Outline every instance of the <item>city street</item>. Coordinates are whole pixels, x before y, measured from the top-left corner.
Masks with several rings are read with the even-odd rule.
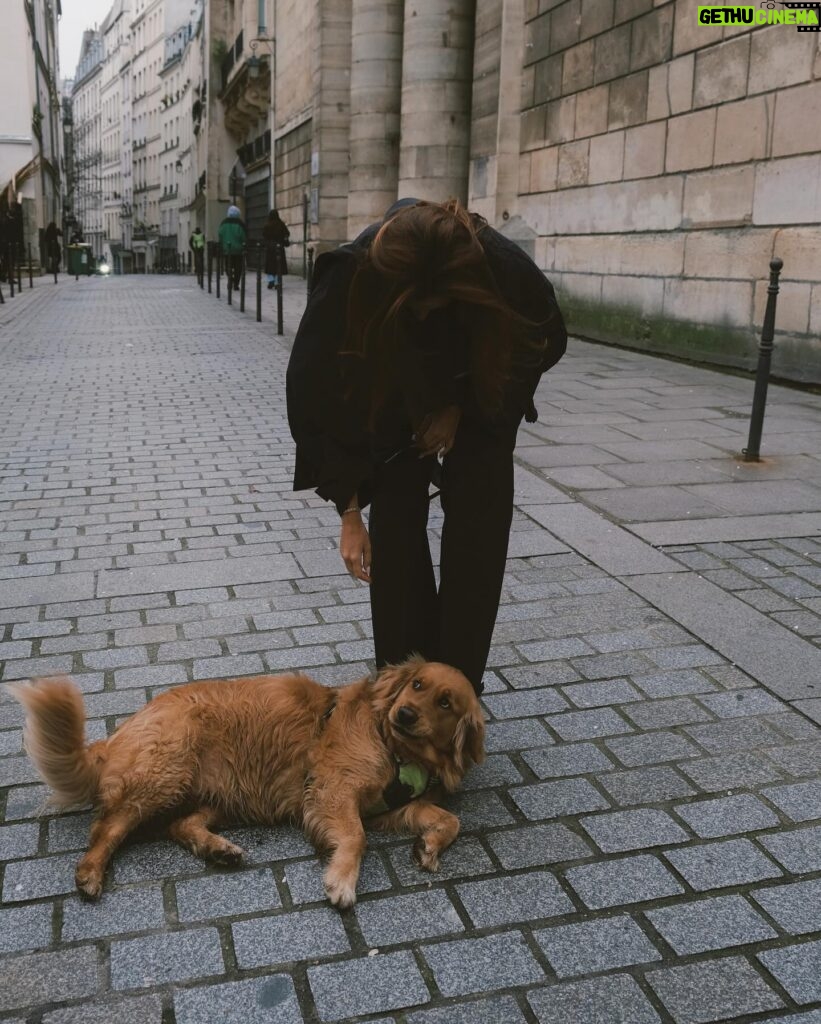
[[[463,829],[435,877],[416,870],[407,838],[372,836],[355,909],[339,914],[323,899],[319,859],[296,828],[240,828],[228,833],[249,855],[237,871],[209,867],[170,842],[143,836],[115,855],[101,902],[86,904],[74,892],[74,866],[87,841],[89,813],[43,814],[44,790],[23,751],[20,708],[4,693],[0,705],[0,1021],[31,1024],[313,1024],[347,1021],[404,1024],[694,1024],[715,1021],[821,1024],[821,401],[807,391],[770,386],[760,464],[743,463],[753,389],[751,379],[571,339],[566,357],[543,379],[536,397],[540,421],[521,426],[516,454],[516,504],[505,585],[486,679],[487,759],[452,802]],[[41,279],[0,309],[0,681],[68,672],[86,693],[89,739],[103,736],[162,689],[191,680],[303,669],[325,684],[350,683],[371,670],[368,588],[347,576],[336,548],[339,515],[310,492],[291,492],[293,449],[285,414],[285,369],[306,294],[300,278],[286,279],[286,337],[276,338],[274,292],[264,291],[264,322],[256,324],[251,280],[245,313],[201,291],[190,276]],[[434,542],[442,524],[436,500],[430,522]]]

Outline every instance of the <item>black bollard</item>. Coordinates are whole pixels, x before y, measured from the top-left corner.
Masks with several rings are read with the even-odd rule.
[[[13,244],[10,244],[8,250],[8,256],[7,260],[8,270],[8,279],[10,290],[10,298],[15,298],[15,279],[14,256],[14,248]]]
[[[233,286],[233,276],[234,270],[233,261],[233,257],[227,255],[226,260],[227,292],[227,302],[229,306],[233,304],[232,298]]]
[[[213,254],[213,247],[212,243],[208,243],[207,256],[207,289],[209,295],[212,291]]]
[[[743,451],[745,461],[760,461],[760,445],[765,411],[773,344],[777,296],[779,291],[778,279],[784,263],[780,258],[774,258],[770,263],[770,279],[767,291],[768,295],[761,338],[749,434],[747,447]]]
[[[277,300],[277,334],[282,336],[284,332],[283,301],[283,277],[280,266],[280,272],[277,278],[276,292]]]
[[[216,296],[219,300],[221,296],[222,254],[221,248],[218,244],[217,249],[216,282]]]
[[[1,284],[0,286],[0,305],[1,305],[5,304],[5,300],[3,295],[2,286]]]
[[[28,262],[29,281],[30,289],[33,288],[33,273],[31,257],[31,249],[29,244],[27,248]]]
[[[262,246],[260,242],[257,249],[256,284],[256,322],[260,323],[262,318],[261,314],[262,302]]]
[[[246,279],[246,265],[247,261],[243,254],[243,259],[240,283],[240,312],[245,312]]]
[[[307,251],[307,268],[306,277],[307,295],[310,296],[313,284],[313,274],[314,262],[313,247],[309,247]]]
[[[22,293],[22,246],[21,250],[18,255],[17,262],[17,287],[18,293]]]

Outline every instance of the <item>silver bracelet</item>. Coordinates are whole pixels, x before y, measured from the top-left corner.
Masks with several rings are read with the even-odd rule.
[[[351,512],[361,512],[361,509],[357,506],[350,506],[341,513],[341,517]]]

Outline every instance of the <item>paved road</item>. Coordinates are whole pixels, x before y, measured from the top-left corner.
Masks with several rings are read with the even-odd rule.
[[[771,388],[762,465],[739,464],[752,388],[749,380],[577,341],[539,389],[540,422],[520,431],[514,535],[485,694],[489,757],[454,802],[465,829],[433,881],[414,870],[405,839],[376,839],[368,856],[357,908],[340,916],[322,900],[318,860],[292,828],[236,830],[250,861],[240,872],[214,871],[164,840],[135,843],[117,857],[102,903],[85,905],[73,893],[72,870],[86,837],[88,814],[39,815],[44,794],[21,750],[20,714],[6,699],[0,705],[0,1020],[41,1024],[289,1024],[346,1020],[416,1024],[627,1024],[737,1021],[821,1022],[821,550],[821,403],[816,395]],[[162,687],[198,678],[302,667],[329,684],[365,673],[372,653],[366,590],[339,571],[336,513],[314,498],[289,491],[292,451],[284,413],[286,342],[182,278],[46,281],[0,309],[0,650],[4,680],[70,671],[87,693],[90,737],[102,736]],[[289,327],[297,322],[302,289],[288,281]]]

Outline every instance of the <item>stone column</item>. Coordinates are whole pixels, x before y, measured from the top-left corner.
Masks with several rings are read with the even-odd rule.
[[[454,196],[466,202],[468,181],[475,0],[405,0],[399,178],[398,197],[414,196],[441,201]]]
[[[519,169],[521,86],[524,39],[525,0],[477,0],[476,33],[472,111],[470,195],[470,208],[482,214],[497,228],[517,213]]]
[[[317,254],[327,248],[333,248],[347,241],[349,168],[351,33],[352,0],[315,0],[315,17],[313,129],[311,160],[311,186],[317,219],[311,233]]]
[[[397,197],[402,59],[403,0],[353,0],[352,18],[350,100],[351,105],[348,219],[348,235],[351,240],[371,223],[379,219]]]

